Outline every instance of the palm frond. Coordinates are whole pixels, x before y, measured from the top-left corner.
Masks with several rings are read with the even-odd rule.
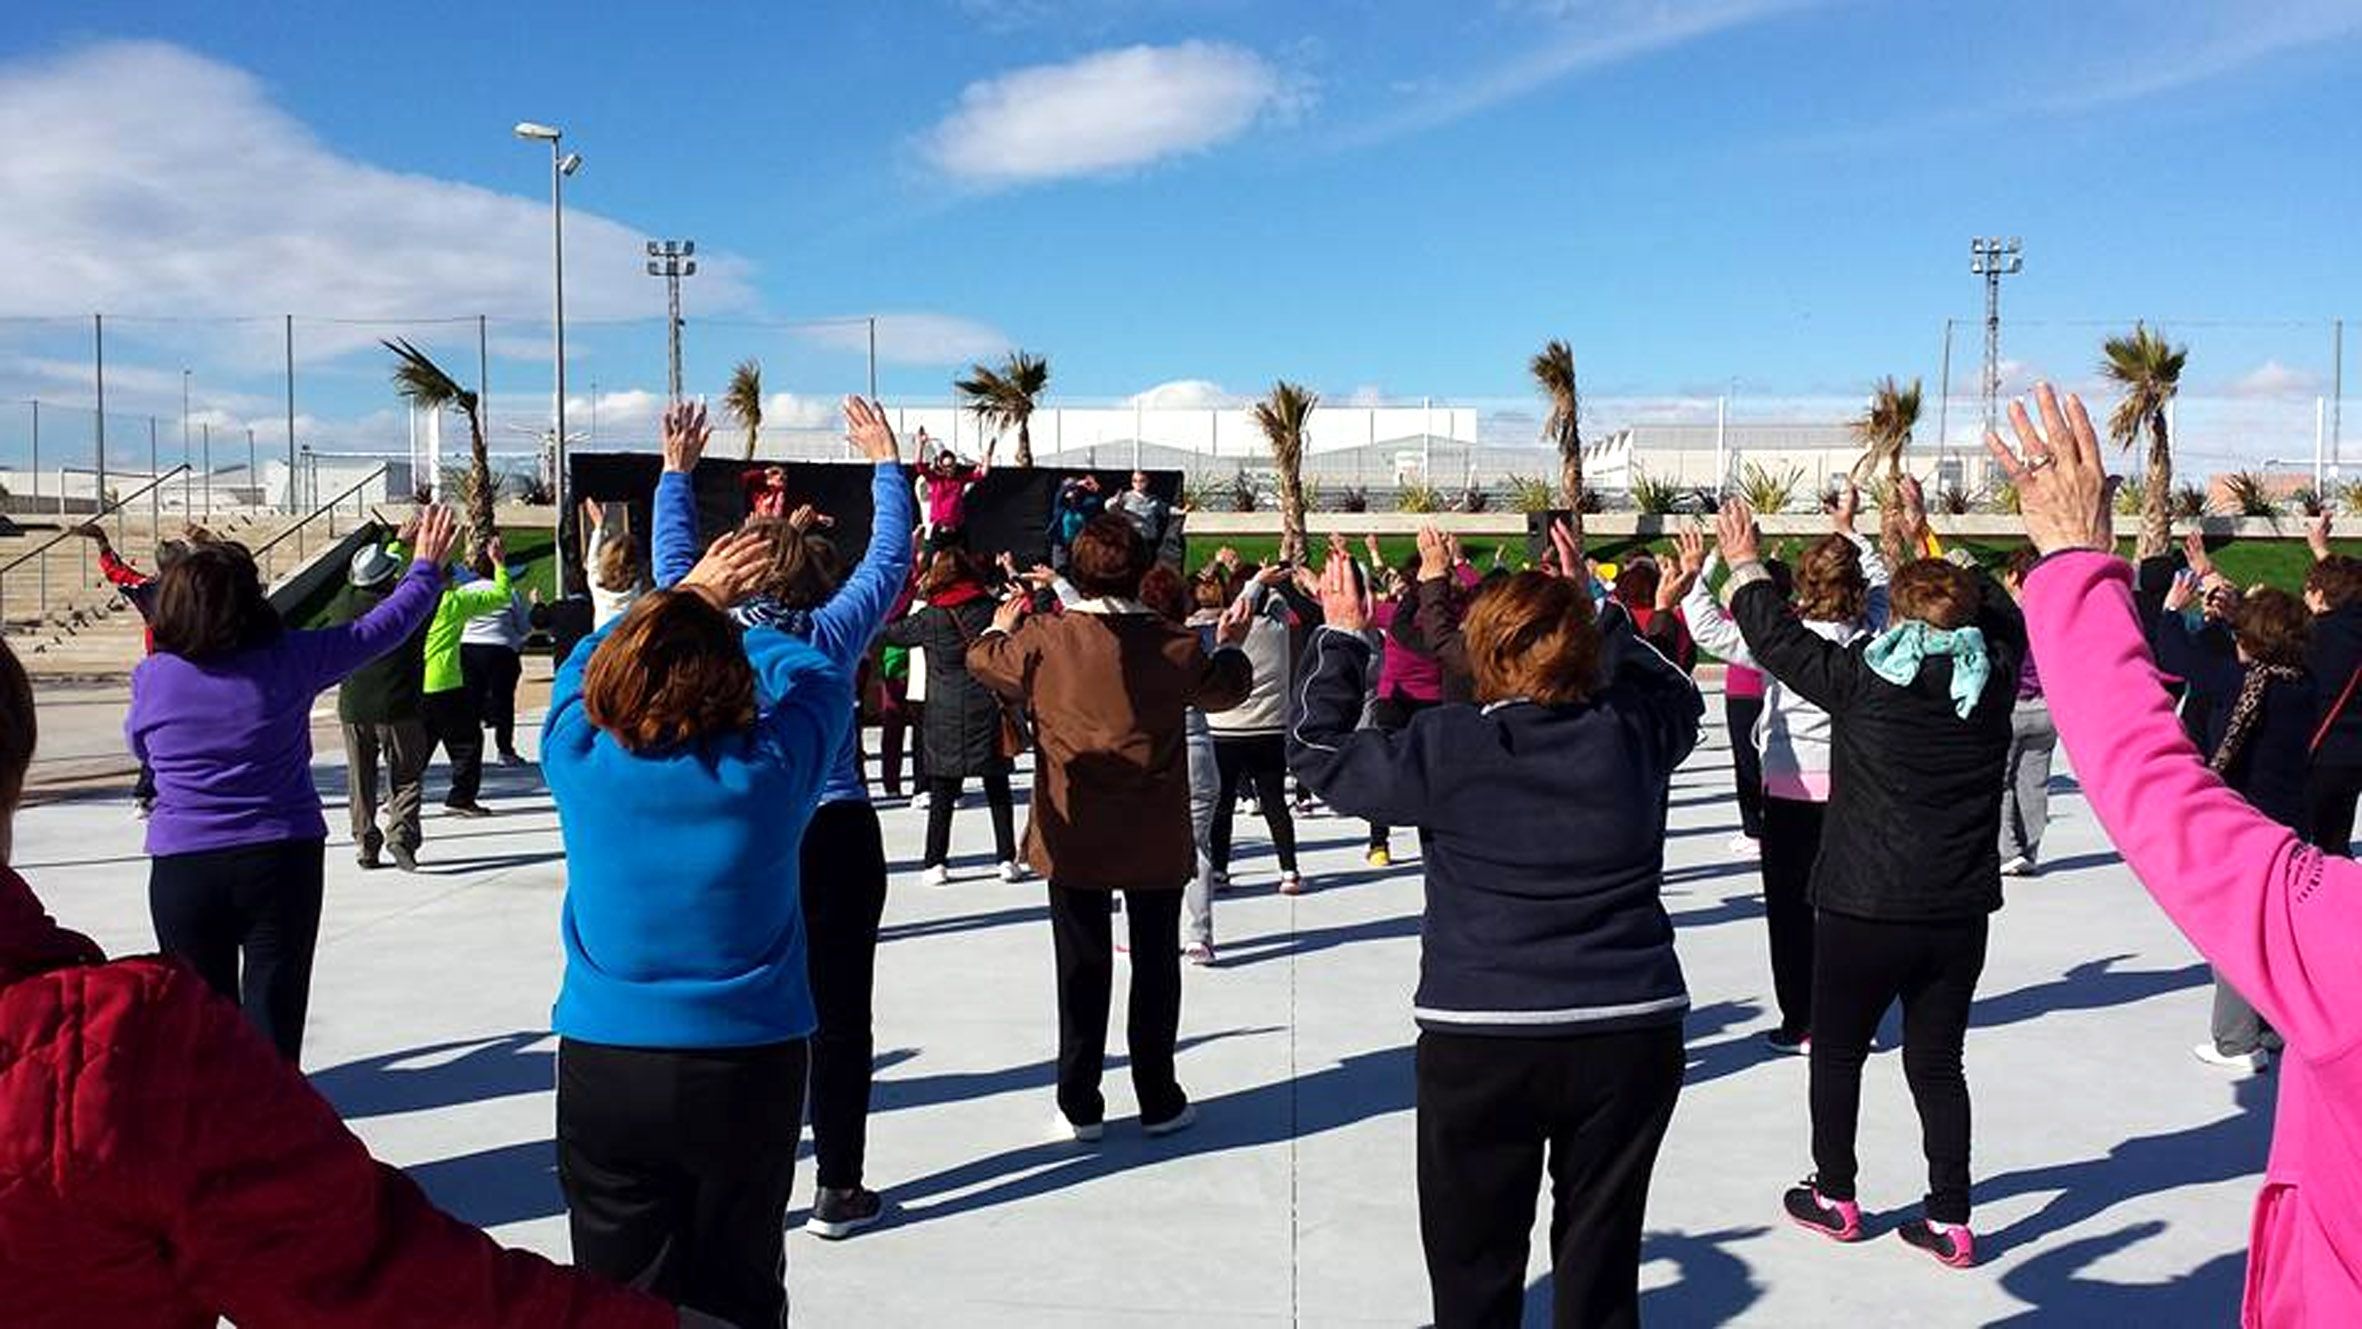
[[[1882,470],[1890,479],[1900,471],[1902,455],[1921,416],[1923,397],[1922,382],[1915,378],[1906,388],[1891,374],[1876,383],[1863,414],[1848,422],[1850,431],[1864,446],[1864,455],[1853,470],[1857,482]]]
[[[761,365],[755,358],[740,361],[733,369],[723,399],[724,411],[744,428],[759,428],[763,418],[763,390]]]
[[[2127,516],[2137,516],[2142,512],[2146,502],[2146,486],[2142,477],[2135,475],[2121,477],[2115,501],[2116,514]]]
[[[420,408],[435,411],[450,409],[472,414],[476,405],[476,394],[465,389],[429,357],[405,339],[382,339],[381,344],[397,358],[392,381],[397,394]]]
[[[2122,388],[2124,394],[2110,413],[2109,435],[2120,447],[2131,448],[2145,426],[2164,412],[2166,403],[2175,396],[2188,353],[2187,346],[2175,347],[2162,335],[2140,322],[2130,334],[2105,340],[2099,370],[2102,377]]]
[[[2232,516],[2269,518],[2281,515],[2281,506],[2272,494],[2266,477],[2257,472],[2241,471],[2222,476],[2221,484]]]

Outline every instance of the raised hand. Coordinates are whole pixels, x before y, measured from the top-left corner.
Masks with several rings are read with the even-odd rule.
[[[2306,519],[2306,538],[2308,546],[2315,560],[2320,561],[2329,557],[2332,551],[2329,541],[2333,525],[2333,515],[2325,504],[2319,513]]]
[[[1215,626],[1214,634],[1217,644],[1227,646],[1239,646],[1246,640],[1255,618],[1255,610],[1243,596],[1233,600],[1225,609]]]
[[[1450,545],[1441,531],[1431,523],[1423,523],[1417,533],[1417,547],[1420,559],[1419,579],[1423,581],[1441,579],[1448,574],[1452,565]]]
[[[1561,519],[1550,523],[1549,533],[1556,558],[1557,573],[1561,578],[1586,584],[1592,579],[1591,566],[1567,522]]]
[[[877,403],[853,394],[844,398],[842,409],[847,426],[847,439],[863,457],[873,462],[891,462],[900,460],[898,442],[883,410]]]
[[[2190,570],[2198,580],[2213,576],[2216,570],[2206,549],[2200,533],[2193,531],[2185,535],[2183,545],[2185,559]]]
[[[703,402],[680,401],[666,408],[661,420],[661,443],[664,471],[685,474],[693,471],[710,439],[707,408]]]
[[[992,628],[1002,632],[1013,632],[1020,624],[1026,611],[1026,601],[1022,595],[1012,595],[997,606],[992,621]]]
[[[2021,401],[2010,404],[2010,419],[2019,446],[2016,451],[1989,432],[1985,445],[2019,494],[2021,515],[2029,540],[2044,554],[2071,549],[2112,550],[2113,526],[2110,504],[2115,483],[2103,470],[2097,433],[2079,397],[2069,393],[2063,404],[2048,383],[2037,384],[2034,398],[2042,421],[2039,429]]]
[[[1859,489],[1850,478],[1844,482],[1836,497],[1836,503],[1831,515],[1834,528],[1840,534],[1852,534],[1855,530],[1860,501]]]
[[[592,534],[598,534],[603,524],[605,513],[604,504],[596,499],[584,498],[581,502],[583,522]]]
[[[1733,498],[1725,502],[1715,516],[1719,547],[1727,563],[1734,567],[1760,559],[1760,537],[1757,530],[1754,511],[1744,498]],[[1847,500],[1841,498],[1842,530],[1850,531],[1851,511]],[[1851,495],[1856,492],[1849,483],[1846,493]]]
[[[771,558],[770,542],[759,535],[735,532],[720,537],[708,549],[696,565],[678,584],[678,588],[699,594],[717,607],[726,608],[751,594],[760,587],[767,574]]]
[[[818,510],[813,504],[805,503],[793,509],[786,518],[789,526],[800,534],[816,528],[825,529],[835,526],[834,519]]]
[[[2175,574],[2172,579],[2162,602],[2164,610],[2170,613],[2180,613],[2198,598],[2200,578],[2194,571],[2184,570]]]
[[[505,563],[505,547],[501,537],[495,533],[484,545],[484,551],[495,566]]]
[[[1363,594],[1357,583],[1352,559],[1340,553],[1332,553],[1320,576],[1318,585],[1324,623],[1342,630],[1360,632],[1368,626],[1368,613]]]
[[[430,505],[420,510],[416,518],[412,541],[413,558],[441,566],[449,553],[457,536],[457,522],[449,508],[441,505]]]
[[[1693,522],[1676,533],[1676,541],[1678,563],[1684,577],[1694,578],[1702,574],[1707,558],[1705,537],[1702,528]]]
[[[1375,567],[1383,565],[1384,561],[1378,539],[1373,531],[1362,535],[1364,553],[1371,566]]]

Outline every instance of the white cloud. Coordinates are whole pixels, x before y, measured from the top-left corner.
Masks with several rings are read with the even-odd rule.
[[[2275,359],[2267,359],[2263,364],[2232,382],[2228,389],[2229,395],[2240,398],[2271,398],[2308,397],[2317,394],[2322,386],[2321,376],[2316,373],[2286,365]]]
[[[272,101],[259,81],[243,71],[170,44],[128,41],[89,46],[61,56],[0,65],[0,199],[0,249],[37,260],[16,264],[7,283],[11,313],[145,312],[188,317],[294,313],[348,317],[536,315],[548,302],[549,210],[533,192],[543,170],[519,144],[515,194],[381,168],[341,155]],[[639,229],[597,214],[568,210],[569,311],[590,318],[642,315],[648,308]],[[745,261],[717,251],[700,255],[699,300],[709,310],[744,306],[753,300]],[[213,351],[265,362],[278,351],[280,324],[267,319],[213,333]],[[308,359],[366,345],[384,329],[310,324],[302,327],[297,354]]]
[[[1279,72],[1258,55],[1237,46],[1198,41],[1168,46],[1140,45],[1096,52],[1067,63],[1027,67],[964,88],[957,109],[922,136],[921,149],[931,165],[952,178],[987,187],[1110,173],[1205,149],[1239,136],[1263,116],[1286,108],[1296,98]]]
[[[764,425],[766,429],[775,427],[793,429],[825,429],[837,427],[841,418],[839,402],[831,399],[783,392],[769,395],[764,403]]]
[[[990,325],[953,315],[917,312],[880,314],[876,318],[877,353],[881,362],[925,366],[944,365],[990,358],[1008,351],[1014,344],[1007,334]],[[865,353],[869,344],[869,326],[866,318],[849,318],[812,324],[798,329],[798,335],[817,345],[853,353]]]
[[[1211,381],[1200,379],[1180,379],[1157,384],[1127,399],[1126,404],[1149,409],[1203,409],[1232,407],[1241,404],[1242,400]]]

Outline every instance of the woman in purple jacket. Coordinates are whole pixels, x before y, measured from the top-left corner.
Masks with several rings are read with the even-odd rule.
[[[153,620],[154,652],[134,671],[126,734],[132,753],[155,772],[157,800],[147,827],[151,912],[160,950],[189,964],[211,987],[235,1002],[289,1062],[298,1062],[321,905],[326,824],[311,773],[310,713],[317,696],[356,668],[401,645],[433,615],[455,526],[447,511],[431,507],[421,516],[412,566],[391,596],[353,623],[318,631],[286,631],[266,599],[253,557],[241,544],[199,543],[159,578]]]

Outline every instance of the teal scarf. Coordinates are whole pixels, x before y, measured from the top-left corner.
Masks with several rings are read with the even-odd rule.
[[[1982,630],[1972,626],[1947,631],[1935,628],[1920,620],[1906,620],[1875,636],[1865,651],[1864,661],[1876,675],[1901,687],[1914,682],[1926,657],[1947,656],[1953,660],[1950,694],[1957,714],[1965,719],[1975,707],[1988,682],[1991,666]]]

